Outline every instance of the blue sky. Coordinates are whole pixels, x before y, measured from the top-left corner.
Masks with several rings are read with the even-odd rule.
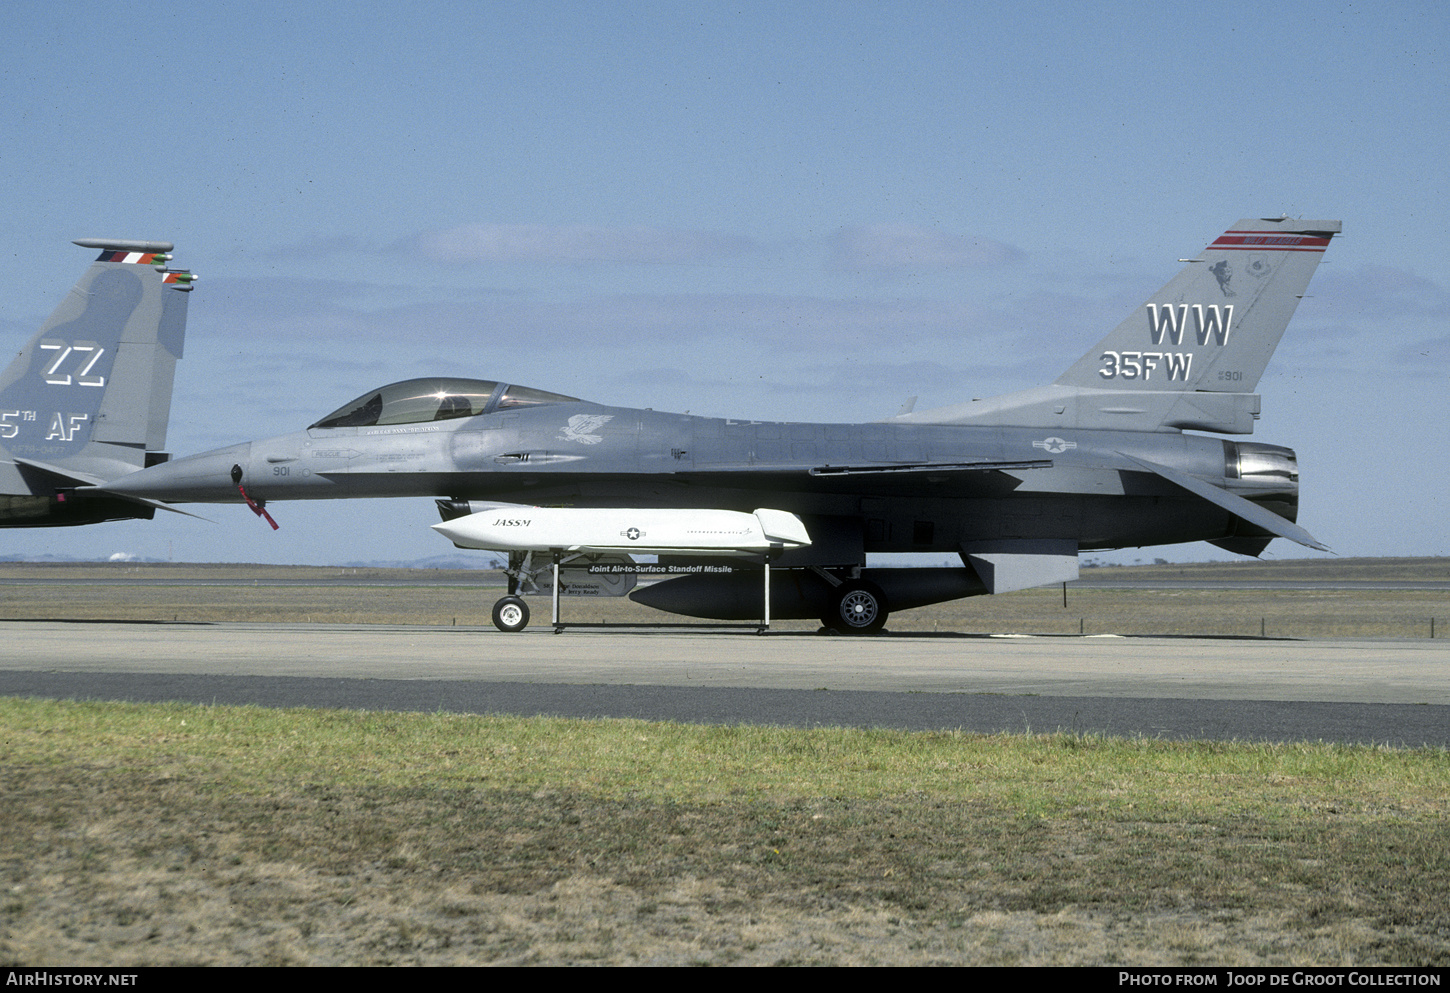
[[[9,264],[0,269],[0,336],[19,348],[90,259],[68,241],[83,235],[174,240],[178,262],[199,272],[168,445],[178,455],[299,428],[374,385],[429,373],[501,379],[609,403],[768,419],[859,421],[891,416],[910,395],[924,408],[1050,382],[1238,217],[1286,214],[1345,222],[1265,378],[1257,440],[1293,446],[1301,455],[1303,524],[1342,555],[1450,554],[1450,501],[1439,441],[1450,418],[1450,249],[1446,248],[1450,14],[1442,4],[1208,3],[207,3],[146,7],[77,1],[6,6],[0,42],[0,175],[8,194]],[[449,550],[431,530],[431,500],[273,505],[283,530],[273,533],[242,507],[197,508],[218,523],[184,519],[4,533],[6,552],[301,563],[417,558]],[[1199,545],[1125,552],[1121,559],[1222,557]],[[1281,540],[1270,555],[1309,554]]]

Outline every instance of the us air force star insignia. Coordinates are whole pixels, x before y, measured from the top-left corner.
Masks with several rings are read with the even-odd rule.
[[[620,534],[628,538],[632,541],[637,540],[644,534],[640,529],[632,527]]]
[[[1033,447],[1041,448],[1050,453],[1059,454],[1071,449],[1078,447],[1076,442],[1069,441],[1056,437],[1050,437],[1045,439],[1033,442]]]

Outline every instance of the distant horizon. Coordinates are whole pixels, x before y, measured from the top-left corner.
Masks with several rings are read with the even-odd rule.
[[[147,565],[220,568],[311,569],[367,569],[473,571],[497,571],[503,567],[501,561],[490,564],[468,564],[468,557],[446,555],[406,562],[385,560],[328,564],[204,561],[176,561],[156,559],[85,558],[56,556],[26,556],[0,555],[0,565],[104,565],[127,566]],[[1423,562],[1444,561],[1450,570],[1450,556],[1351,556],[1287,558],[1243,558],[1228,560],[1215,559],[1172,561],[1101,562],[1089,555],[1080,562],[1083,569],[1128,569],[1194,567],[1226,567],[1241,568],[1284,566],[1330,570],[1353,563],[1382,562]],[[904,567],[930,568],[942,565],[937,556],[919,556],[939,561]],[[879,564],[868,568],[891,567]]]

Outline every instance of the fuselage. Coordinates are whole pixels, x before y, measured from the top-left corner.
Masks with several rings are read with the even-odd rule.
[[[1164,464],[1268,506],[1292,521],[1297,504],[1297,469],[1291,449],[1173,432],[1082,431],[994,426],[769,422],[721,419],[609,406],[562,397],[507,409],[394,423],[340,423],[327,418],[307,430],[223,448],[144,470],[105,487],[109,491],[175,502],[240,502],[239,483],[255,501],[424,496],[551,506],[711,508],[749,512],[767,506],[795,513],[819,528],[839,525],[868,553],[957,551],[964,541],[1025,538],[1073,539],[1082,550],[1219,539],[1255,533],[1241,521],[1135,465],[1126,455]],[[972,469],[975,463],[1023,467]]]

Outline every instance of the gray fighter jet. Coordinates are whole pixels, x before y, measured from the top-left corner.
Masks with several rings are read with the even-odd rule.
[[[767,613],[778,618],[820,618],[829,629],[859,633],[878,631],[890,612],[958,598],[1057,583],[1077,577],[1079,551],[1205,540],[1244,555],[1258,555],[1277,536],[1320,550],[1325,547],[1297,524],[1298,472],[1294,451],[1215,436],[1251,434],[1261,406],[1256,386],[1340,221],[1273,219],[1240,220],[1051,385],[864,424],[783,423],[708,418],[603,405],[523,386],[480,380],[416,379],[370,390],[299,432],[180,459],[95,487],[94,493],[178,502],[247,500],[259,514],[271,500],[431,495],[440,498],[444,533],[460,544],[509,549],[514,593],[541,573],[530,556],[642,546],[680,526],[677,510],[757,512],[759,521],[799,519],[809,539],[778,543]],[[759,564],[756,573],[703,570],[632,591],[635,600],[683,615],[742,620],[761,617]],[[958,553],[960,568],[867,568],[868,553]],[[484,536],[536,526],[547,517],[545,545]],[[523,505],[551,509],[548,515],[517,512]],[[520,626],[516,608],[499,627]],[[572,519],[581,538],[565,540]],[[606,520],[599,511],[629,511]]]
[[[152,518],[157,508],[172,509],[154,500],[75,495],[75,491],[163,462],[175,364],[182,355],[188,296],[195,278],[189,271],[169,269],[171,243],[82,238],[74,244],[102,252],[58,307],[0,377],[0,527],[67,526],[130,518]]]

